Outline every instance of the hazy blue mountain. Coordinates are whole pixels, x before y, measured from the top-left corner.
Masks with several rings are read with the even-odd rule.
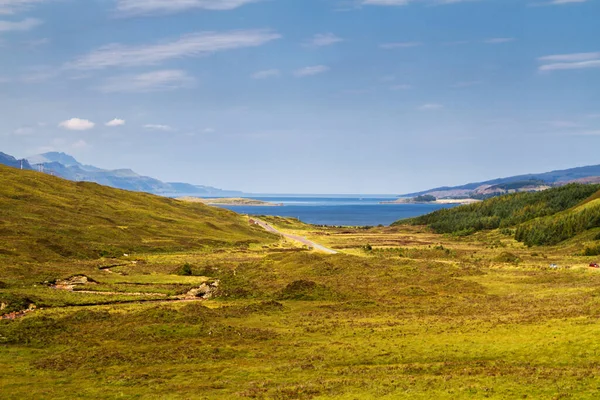
[[[529,188],[533,190],[546,186],[556,186],[576,181],[586,183],[586,178],[592,183],[598,179],[588,179],[600,177],[600,165],[594,165],[534,174],[527,174],[495,179],[482,182],[469,183],[464,185],[451,187],[440,187],[418,192],[401,195],[400,197],[414,197],[429,194],[436,196],[437,198],[452,197],[471,197],[483,194],[491,194],[494,192],[500,193],[511,189]]]
[[[105,170],[94,166],[84,165],[68,154],[55,152],[50,152],[29,157],[23,161],[23,168],[38,170],[73,181],[86,181],[93,182],[103,185],[133,191],[145,192],[168,196],[179,196],[184,195],[218,197],[227,197],[240,196],[243,192],[223,190],[213,187],[183,183],[175,183],[163,182],[154,178],[140,175],[130,169]],[[21,168],[21,160],[0,152],[0,164],[6,165],[17,168]]]
[[[30,170],[33,169],[30,164],[27,160],[19,160],[14,157],[4,153],[0,152],[0,164],[1,164],[16,168],[21,168]]]

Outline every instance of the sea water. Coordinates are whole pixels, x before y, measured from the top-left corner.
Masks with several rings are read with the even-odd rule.
[[[253,199],[282,204],[282,206],[219,206],[242,214],[293,217],[310,224],[336,226],[366,226],[389,225],[398,220],[427,214],[440,209],[453,207],[455,205],[423,204],[381,204],[381,202],[397,200],[393,197],[321,197],[297,196],[293,197],[285,196],[252,196]]]

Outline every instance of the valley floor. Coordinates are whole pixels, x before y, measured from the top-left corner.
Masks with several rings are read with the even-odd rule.
[[[44,263],[26,271],[16,266],[3,266],[0,290],[7,311],[34,303],[37,309],[14,321],[0,320],[0,397],[8,399],[42,398],[281,399],[443,399],[469,398],[594,399],[600,395],[600,270],[586,267],[595,259],[581,256],[580,244],[567,242],[559,247],[528,248],[496,231],[461,237],[435,235],[420,227],[376,228],[315,228],[290,219],[267,217],[264,221],[283,232],[303,237],[339,252],[331,255],[310,251],[294,240],[193,252],[131,254],[113,259]],[[216,297],[184,301],[187,293],[211,283]],[[50,281],[76,277],[71,291],[50,288]]]

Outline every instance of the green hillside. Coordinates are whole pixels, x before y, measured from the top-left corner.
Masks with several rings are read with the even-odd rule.
[[[125,253],[174,251],[226,247],[242,247],[252,243],[272,242],[275,238],[259,228],[251,227],[243,217],[229,211],[198,204],[186,203],[153,195],[124,191],[85,182],[73,182],[31,171],[24,171],[0,165],[0,265],[17,260],[37,263],[65,259],[91,259],[107,256],[121,256]]]
[[[519,241],[523,242],[529,246],[540,245],[553,245],[574,237],[579,234],[591,229],[600,228],[600,191],[582,204],[560,213],[543,218],[537,219],[528,223],[519,226],[516,232],[515,238]],[[597,252],[592,249],[587,251],[592,255],[600,253],[600,247]],[[596,239],[600,239],[597,235]]]
[[[548,227],[554,223],[551,218],[527,225],[529,228],[520,229],[517,238],[532,244],[553,244],[573,236],[577,233],[597,225],[597,213],[596,200],[589,202],[593,198],[597,197],[600,190],[600,185],[590,185],[573,184],[562,187],[534,193],[522,193],[507,195],[487,200],[483,202],[450,209],[445,209],[420,217],[398,221],[393,225],[427,225],[437,233],[447,233],[461,235],[469,234],[479,231],[515,227],[536,219],[553,216],[571,209],[587,201],[587,203],[560,217],[568,220],[577,219],[577,223],[565,223],[564,233],[558,234]],[[548,230],[537,238],[536,228]]]

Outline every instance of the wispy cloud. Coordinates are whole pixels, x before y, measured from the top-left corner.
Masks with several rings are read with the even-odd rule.
[[[160,70],[134,75],[124,75],[108,78],[105,83],[97,88],[100,91],[106,93],[143,93],[159,91],[172,90],[191,86],[195,83],[195,79],[188,75],[185,71],[179,70]]]
[[[444,106],[440,104],[434,103],[428,103],[420,106],[418,109],[423,111],[434,110],[438,110],[444,108]]]
[[[577,3],[583,3],[589,1],[587,0],[552,0],[554,1],[551,1],[547,4],[554,5],[561,5]]]
[[[362,0],[361,3],[363,5],[384,6],[403,6],[407,5],[412,1],[410,0]]]
[[[69,130],[78,131],[82,131],[89,130],[95,127],[95,123],[86,119],[74,118],[62,122],[57,126]]]
[[[280,70],[276,69],[267,69],[269,70],[264,70],[255,72],[252,76],[253,79],[266,79],[270,78],[279,77],[281,74]]]
[[[359,5],[374,6],[392,6],[396,7],[408,5],[412,3],[422,3],[424,0],[359,0]],[[427,0],[427,2],[436,5],[446,5],[462,3],[467,2],[476,1],[478,0]]]
[[[322,34],[316,34],[304,45],[310,47],[318,47],[329,46],[343,41],[343,39],[339,37],[332,33],[326,33]]]
[[[491,38],[484,40],[484,43],[489,44],[501,44],[508,43],[516,41],[516,38],[508,37],[500,37],[496,38]]]
[[[203,32],[185,35],[174,41],[168,41],[150,45],[130,46],[119,44],[112,44],[102,47],[67,64],[65,68],[85,70],[102,69],[112,67],[130,67],[150,65],[155,65],[167,60],[191,57],[198,57],[221,51],[260,46],[273,40],[278,39],[282,36],[269,30],[239,30],[227,32]]]
[[[326,66],[322,65],[318,65],[316,66],[312,66],[306,67],[296,70],[293,72],[294,76],[299,77],[303,77],[312,76],[324,73],[330,70],[330,68]]]
[[[145,129],[152,130],[162,131],[169,132],[174,130],[171,126],[167,125],[159,124],[147,124],[143,126]]]
[[[541,71],[566,70],[582,69],[595,68],[600,68],[600,60],[593,60],[591,61],[580,62],[568,63],[562,63],[548,64],[540,66],[539,69]]]
[[[125,125],[126,121],[122,119],[116,118],[112,120],[105,123],[105,126],[110,127],[117,127]]]
[[[409,48],[421,46],[423,44],[420,42],[396,42],[392,43],[383,43],[378,46],[382,49],[390,49],[405,48]]]
[[[0,32],[5,32],[28,31],[42,24],[41,20],[34,18],[27,18],[21,21],[0,21]],[[0,10],[1,8],[1,0],[0,1]]]
[[[175,13],[193,9],[200,9],[221,11],[224,10],[231,10],[251,3],[255,3],[261,0],[117,0],[116,10],[119,15],[126,16],[161,14]]]
[[[600,52],[589,52],[587,53],[582,53],[560,54],[541,57],[538,60],[541,64],[538,69],[542,71],[571,70],[594,68],[600,68]]]
[[[37,4],[47,2],[50,0],[0,0],[0,15],[8,15],[15,14],[19,12],[28,10],[28,9]]]
[[[539,58],[539,61],[544,62],[569,62],[586,61],[591,60],[600,59],[600,52],[589,52],[585,53],[581,53],[561,54],[545,56]]]

